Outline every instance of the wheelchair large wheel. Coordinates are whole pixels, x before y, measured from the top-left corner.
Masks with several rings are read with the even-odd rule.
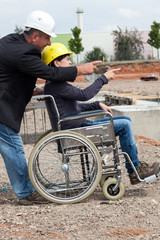
[[[51,129],[50,129],[48,130],[41,135],[36,142],[36,144],[43,138],[49,134],[50,133],[54,131]]]
[[[99,183],[102,173],[102,169],[101,158],[97,149],[93,143],[88,139],[82,135],[74,132],[68,131],[58,131],[60,132],[50,133],[42,138],[35,146],[32,151],[30,156],[28,166],[30,179],[35,189],[38,193],[49,201],[61,204],[81,202],[80,201],[91,195]]]
[[[121,181],[119,187],[118,186],[117,190],[113,191],[113,189],[115,186],[117,182],[117,179],[115,178],[108,178],[104,183],[102,189],[104,195],[107,199],[112,200],[117,200],[121,198],[122,198],[123,194],[124,196],[125,190],[123,183]]]

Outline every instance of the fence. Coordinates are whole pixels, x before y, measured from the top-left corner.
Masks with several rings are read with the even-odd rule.
[[[46,103],[42,101],[38,102],[32,100],[27,106],[23,118],[21,126],[20,133],[22,137],[24,144],[33,143],[35,143],[43,133],[50,129],[51,129],[51,127],[47,111],[45,104]]]

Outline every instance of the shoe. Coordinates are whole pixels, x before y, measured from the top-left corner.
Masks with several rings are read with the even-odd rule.
[[[49,201],[45,199],[35,191],[36,192],[31,193],[33,194],[29,196],[21,199],[19,199],[19,204],[23,205],[27,205],[40,204],[45,204],[49,203]]]
[[[139,167],[136,169],[138,173],[140,178],[143,179],[152,175],[156,175],[158,174],[160,170],[159,163],[156,162],[150,165],[145,162],[139,162]],[[135,172],[131,173],[130,172],[129,176],[131,184],[134,185],[140,183],[140,182],[137,177],[135,173]]]

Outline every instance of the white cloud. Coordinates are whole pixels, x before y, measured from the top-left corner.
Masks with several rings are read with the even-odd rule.
[[[13,4],[19,2],[16,0],[0,0],[0,4],[7,4],[5,3]]]
[[[104,25],[100,27],[100,30],[103,32],[111,32],[115,30],[119,30],[118,29],[117,25]]]
[[[160,8],[156,8],[154,11],[155,14],[160,15]]]
[[[2,4],[8,2],[10,2],[10,0],[0,0],[1,5]]]
[[[125,18],[129,19],[133,18],[137,18],[140,17],[140,12],[138,11],[134,11],[130,9],[128,9],[120,8],[119,10],[118,8],[118,13]]]
[[[160,16],[160,0],[136,0],[132,1],[124,0],[114,0],[110,1],[102,0],[97,1],[89,0],[68,0],[70,1],[62,0],[0,0],[0,35],[4,35],[9,33],[13,31],[16,24],[21,27],[25,21],[26,16],[32,11],[37,10],[42,10],[47,12],[53,16],[56,22],[56,33],[67,33],[72,31],[70,29],[77,25],[77,15],[76,13],[77,7],[82,7],[84,11],[83,18],[83,24],[85,32],[97,31],[110,32],[114,30],[119,26],[121,29],[130,28],[134,26],[138,29],[149,29],[151,25],[154,20],[159,22]]]

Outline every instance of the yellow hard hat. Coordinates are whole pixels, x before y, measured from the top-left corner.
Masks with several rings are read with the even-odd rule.
[[[47,65],[55,59],[59,57],[60,56],[68,54],[70,55],[74,53],[73,52],[69,52],[67,48],[66,48],[64,44],[60,43],[54,43],[49,46],[45,47],[42,53],[41,61],[42,60]]]

